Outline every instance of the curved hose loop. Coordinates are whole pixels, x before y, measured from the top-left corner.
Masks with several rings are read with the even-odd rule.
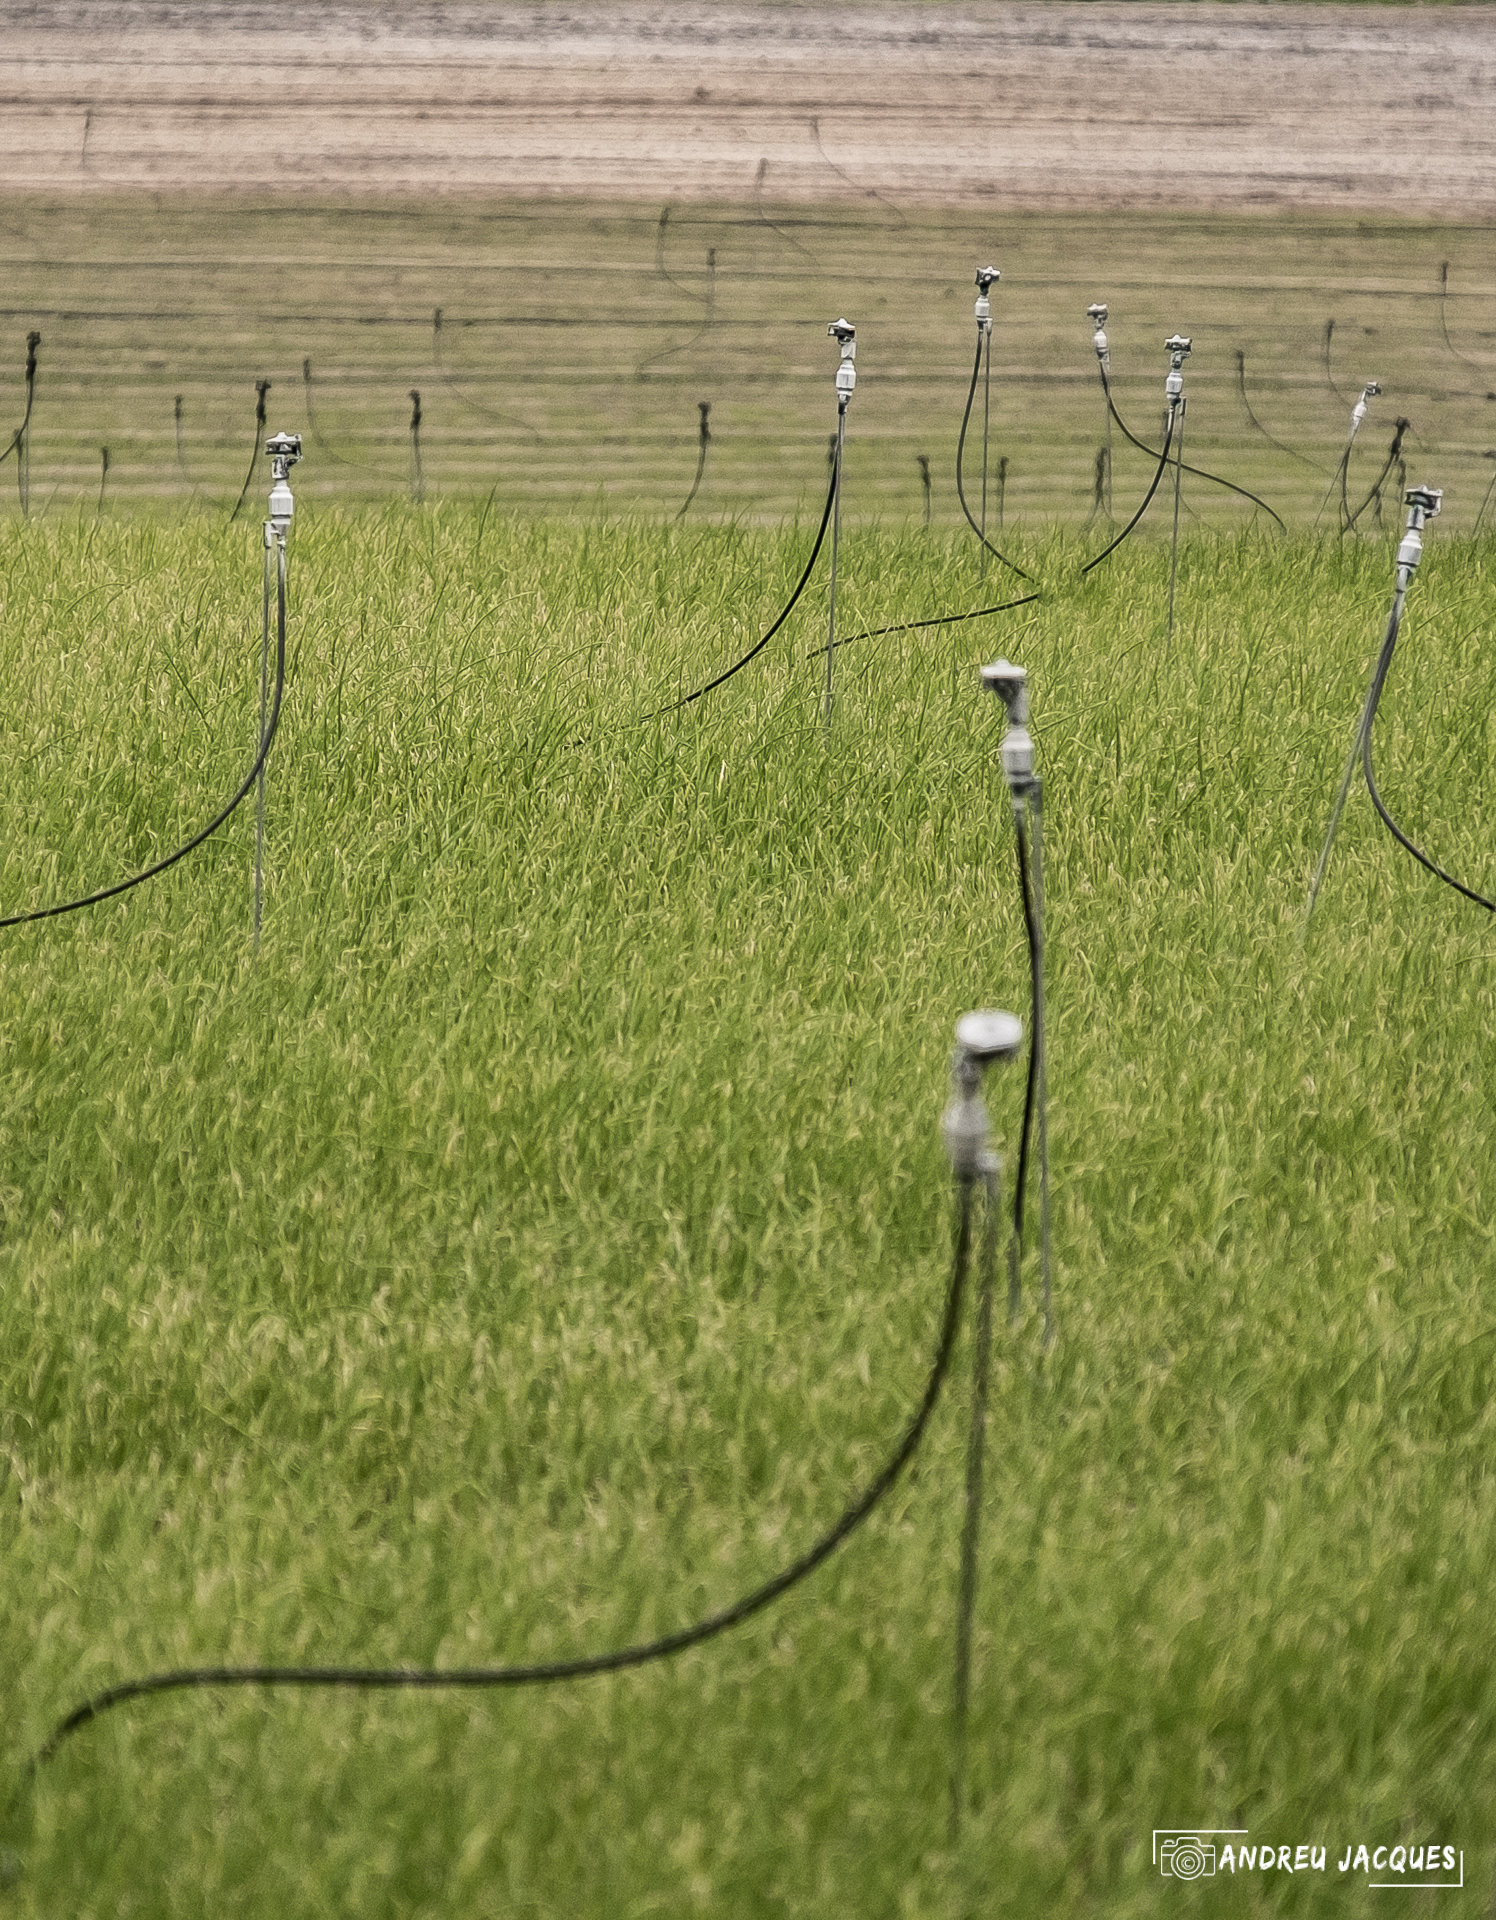
[[[965,518],[985,549],[1024,581],[1032,581],[1033,577],[1005,555],[988,539],[971,512],[964,491],[964,449],[972,411],[982,356],[984,335],[979,334],[976,355],[959,435],[956,462],[956,480],[958,496]]]
[[[920,1444],[940,1395],[955,1345],[969,1265],[972,1230],[972,1182],[962,1180],[952,1269],[935,1353],[917,1409],[879,1472],[853,1497],[834,1524],[788,1566],[734,1602],[672,1633],[602,1653],[527,1665],[444,1669],[264,1666],[195,1668],[156,1673],[119,1683],[88,1698],[61,1719],[28,1764],[33,1777],[71,1734],[115,1707],[151,1695],[191,1689],[266,1686],[384,1689],[493,1689],[568,1682],[664,1660],[725,1633],[760,1612],[819,1567],[870,1514],[894,1485]]]
[[[829,525],[840,478],[840,455],[833,458],[831,477],[822,516],[813,547],[802,573],[789,599],[768,629],[752,647],[727,669],[690,693],[643,716],[640,725],[682,710],[724,684],[753,660],[781,628],[801,596],[811,577]]]
[[[0,457],[0,464],[20,449],[24,442],[33,410],[37,353],[41,338],[40,334],[34,330],[27,337],[28,351],[25,376],[26,382],[26,401],[22,421],[11,437]]]
[[[1378,815],[1395,840],[1428,871],[1467,899],[1489,912],[1496,913],[1496,904],[1449,874],[1422,851],[1398,825],[1383,802],[1375,780],[1372,757],[1372,732],[1384,685],[1390,667],[1396,636],[1395,630],[1389,637],[1378,663],[1369,701],[1367,720],[1362,732],[1361,753],[1363,771],[1368,791]]]
[[[1175,410],[1170,408],[1163,446],[1158,456],[1158,463],[1151,482],[1139,507],[1122,531],[1098,554],[1081,568],[1082,577],[1103,563],[1130,535],[1144,516],[1161,482],[1169,463],[1169,456],[1175,428]]]
[[[130,877],[82,897],[0,918],[0,930],[59,916],[100,903],[124,893],[152,879],[187,857],[221,828],[253,788],[265,764],[279,725],[285,681],[286,641],[286,578],[284,550],[278,564],[277,643],[273,703],[253,764],[228,802],[201,830],[158,861]]]
[[[1233,492],[1252,503],[1270,516],[1283,532],[1287,532],[1286,524],[1278,513],[1264,500],[1249,490],[1223,477],[1184,462],[1182,470]],[[1116,408],[1105,366],[1098,359],[1098,367],[1109,413],[1119,429],[1134,447],[1156,459],[1157,451],[1137,438],[1126,425]]]
[[[1248,419],[1253,428],[1274,447],[1317,473],[1323,474],[1323,468],[1317,463],[1280,440],[1268,430],[1255,413],[1247,393],[1245,366],[1245,351],[1238,347],[1236,355],[1239,394]]]
[[[1394,434],[1383,466],[1368,492],[1353,513],[1344,502],[1345,488],[1342,480],[1343,532],[1353,531],[1359,518],[1379,495],[1395,463],[1401,456],[1403,438],[1411,422],[1401,417],[1396,421]]]
[[[698,460],[694,477],[689,491],[682,505],[674,516],[675,522],[683,519],[693,503],[700,488],[704,474],[708,449],[711,439],[709,424],[710,402],[698,402],[700,417],[698,440]]]

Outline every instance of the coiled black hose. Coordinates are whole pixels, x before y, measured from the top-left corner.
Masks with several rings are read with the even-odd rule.
[[[252,790],[264,765],[275,737],[281,713],[285,679],[287,617],[286,612],[286,555],[284,547],[278,549],[277,584],[277,637],[273,703],[253,764],[228,802],[202,829],[161,859],[128,878],[78,898],[0,918],[0,930],[59,916],[111,899],[155,877],[181,861],[218,831]]]
[[[972,1182],[961,1181],[954,1253],[936,1350],[917,1409],[883,1466],[814,1544],[782,1570],[733,1603],[669,1634],[602,1653],[526,1665],[443,1669],[273,1666],[192,1668],[155,1673],[119,1683],[87,1698],[62,1718],[31,1759],[28,1771],[33,1776],[74,1732],[120,1705],[153,1695],[187,1690],[262,1686],[363,1689],[498,1689],[572,1681],[661,1661],[718,1636],[757,1614],[813,1572],[870,1514],[891,1489],[920,1444],[938,1400],[955,1346],[969,1265],[972,1227]]]

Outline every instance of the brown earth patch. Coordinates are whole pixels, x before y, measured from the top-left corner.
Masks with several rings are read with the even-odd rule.
[[[47,0],[35,5],[0,5],[0,165],[12,193],[226,192],[371,195],[607,196],[649,200],[877,202],[948,206],[1370,209],[1466,219],[1496,216],[1496,6],[1397,8],[1354,5],[931,5],[504,4],[504,0],[359,0],[272,12],[247,0]]]

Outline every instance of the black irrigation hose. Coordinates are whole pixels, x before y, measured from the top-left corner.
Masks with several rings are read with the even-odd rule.
[[[872,629],[863,630],[838,638],[834,644],[837,649],[861,639],[884,636],[892,633],[913,631],[962,622],[997,614],[1039,601],[1043,596],[1037,591],[1007,602],[954,614],[892,623]],[[826,649],[818,647],[808,658],[820,658]]]
[[[1035,1044],[1034,1020],[1037,1009],[1041,935],[1037,924],[1030,871],[1029,841],[1026,824],[1021,813],[1015,814],[1015,838],[1031,979],[1030,1043],[1013,1202],[1013,1269],[1009,1308],[1017,1313],[1018,1264],[1021,1258],[1025,1216],[1025,1199],[1034,1115],[1036,1106],[1039,1046]]]
[[[1253,428],[1277,449],[1316,472],[1322,473],[1323,469],[1317,463],[1280,440],[1268,430],[1255,414],[1247,394],[1245,368],[1245,353],[1243,349],[1237,348],[1236,355],[1239,394],[1248,419]]]
[[[804,569],[789,599],[768,629],[752,647],[727,669],[688,694],[643,716],[641,724],[678,712],[723,685],[755,658],[781,628],[801,596],[811,577],[830,521],[839,483],[839,463],[833,450],[832,470],[824,509],[813,547]]]
[[[174,850],[139,873],[93,893],[61,903],[0,918],[0,930],[55,917],[108,900],[150,880],[182,860],[219,830],[251,791],[267,759],[279,724],[285,680],[286,642],[286,578],[284,549],[279,554],[275,687],[272,707],[254,762],[232,797],[207,825]]]
[[[1411,423],[1406,418],[1400,417],[1396,420],[1394,434],[1383,466],[1371,488],[1354,513],[1346,512],[1343,531],[1353,531],[1357,521],[1374,500],[1379,497],[1392,468],[1401,456],[1402,440]],[[1342,482],[1342,498],[1344,501],[1344,482]]]
[[[1169,456],[1175,428],[1175,410],[1170,408],[1163,447],[1158,455],[1155,473],[1141,503],[1129,522],[1107,546],[1081,569],[1082,577],[1100,565],[1123,543],[1141,521],[1157,491],[1169,463]]]
[[[1264,500],[1249,490],[1223,477],[1183,462],[1182,470],[1231,491],[1248,500],[1270,516],[1284,533],[1288,531],[1280,515]],[[1124,436],[1139,450],[1154,458],[1158,458],[1158,451],[1148,446],[1134,435],[1123,420],[1115,405],[1106,368],[1098,358],[1098,366],[1109,413]]]
[[[989,540],[972,514],[964,493],[964,451],[981,364],[985,336],[979,332],[971,379],[959,434],[956,461],[956,480],[958,496],[965,517],[985,549],[1024,581],[1032,581],[1032,576],[1005,555]]]
[[[118,1683],[81,1702],[60,1720],[28,1763],[33,1777],[71,1734],[113,1708],[150,1695],[193,1689],[262,1686],[367,1689],[492,1689],[567,1682],[637,1667],[666,1659],[728,1631],[764,1609],[814,1571],[867,1518],[893,1486],[919,1446],[939,1397],[956,1342],[970,1256],[972,1184],[962,1181],[954,1255],[937,1347],[918,1408],[883,1466],[821,1537],[784,1569],[736,1601],[677,1631],[607,1652],[527,1665],[444,1669],[268,1666],[191,1668],[156,1673]]]
[[[1037,602],[1043,597],[1039,590],[1009,601],[965,612],[917,620],[898,622],[849,634],[835,642],[837,648],[861,639],[885,636],[890,633],[920,630],[994,615]],[[1139,523],[1151,502],[1166,470],[1173,433],[1173,416],[1171,412],[1164,444],[1153,479],[1141,504],[1125,527],[1105,548],[1081,569],[1082,576],[1102,563],[1123,542]],[[822,651],[817,648],[815,658]]]
[[[1448,280],[1450,262],[1446,259],[1440,266],[1440,323],[1444,341],[1450,353],[1479,375],[1485,376],[1485,369],[1454,345],[1449,333],[1447,320]]]
[[[26,399],[22,422],[15,431],[0,457],[0,465],[12,454],[22,448],[33,411],[37,353],[41,340],[40,331],[33,330],[27,333],[27,357],[25,373]]]
[[[247,497],[265,436],[266,416],[266,395],[271,384],[267,378],[256,382],[257,403],[255,440],[241,492],[230,516],[230,524],[236,521]]]
[[[1396,823],[1383,801],[1375,780],[1372,758],[1372,730],[1397,639],[1398,624],[1395,620],[1390,626],[1376,669],[1361,744],[1361,758],[1366,785],[1376,811],[1394,839],[1428,871],[1464,897],[1489,912],[1496,913],[1496,904],[1449,874],[1422,851]]]
[[[694,501],[702,483],[711,436],[709,425],[710,401],[699,401],[698,406],[700,415],[698,460],[695,475],[690,489],[681,507],[674,517],[676,521],[682,520]]]

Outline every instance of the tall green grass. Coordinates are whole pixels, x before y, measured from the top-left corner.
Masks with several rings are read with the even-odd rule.
[[[1424,1896],[1450,1915],[1486,1911],[1496,1782],[1492,1436],[1492,934],[1485,918],[1418,871],[1353,801],[1308,941],[1303,901],[1390,588],[1390,545],[1192,536],[1181,555],[1179,627],[1165,644],[1166,547],[1138,543],[1085,582],[1073,540],[1023,543],[1051,596],[1007,620],[862,641],[841,653],[832,734],[820,730],[817,595],[754,666],[684,714],[640,719],[750,645],[795,578],[812,533],[522,521],[445,507],[297,521],[289,698],[270,768],[266,937],[250,951],[248,816],[180,869],[125,899],[0,941],[0,1784],[8,1794],[0,1910],[18,1915],[880,1915],[1356,1911],[1335,1865],[1346,1843],[1448,1842],[1466,1850],[1466,1892]],[[975,663],[1002,650],[1029,667],[1047,798],[1058,1349],[1042,1357],[1034,1309],[998,1339],[973,1728],[973,1808],[958,1848],[946,1844],[946,1753],[965,1406],[959,1378],[912,1475],[860,1537],[770,1616],[672,1665],[551,1691],[495,1697],[185,1696],[122,1710],[83,1732],[27,1790],[23,1759],[82,1694],[145,1668],[233,1660],[467,1663],[571,1654],[680,1624],[771,1572],[831,1518],[906,1416],[927,1366],[949,1254],[949,1189],[937,1128],[954,1016],[1027,993],[1009,822]],[[257,532],[66,520],[5,529],[0,657],[12,770],[0,795],[0,909],[88,888],[156,855],[212,811],[252,755],[258,654]],[[1378,764],[1392,806],[1456,873],[1491,882],[1492,550],[1433,531],[1384,705]],[[1001,589],[960,539],[854,527],[843,544],[844,628],[981,604]],[[1326,1875],[1249,1874],[1186,1890],[1152,1865],[1151,1830],[1192,1822],[1332,1848]],[[1014,1144],[1020,1075],[991,1088],[1004,1145]]]

